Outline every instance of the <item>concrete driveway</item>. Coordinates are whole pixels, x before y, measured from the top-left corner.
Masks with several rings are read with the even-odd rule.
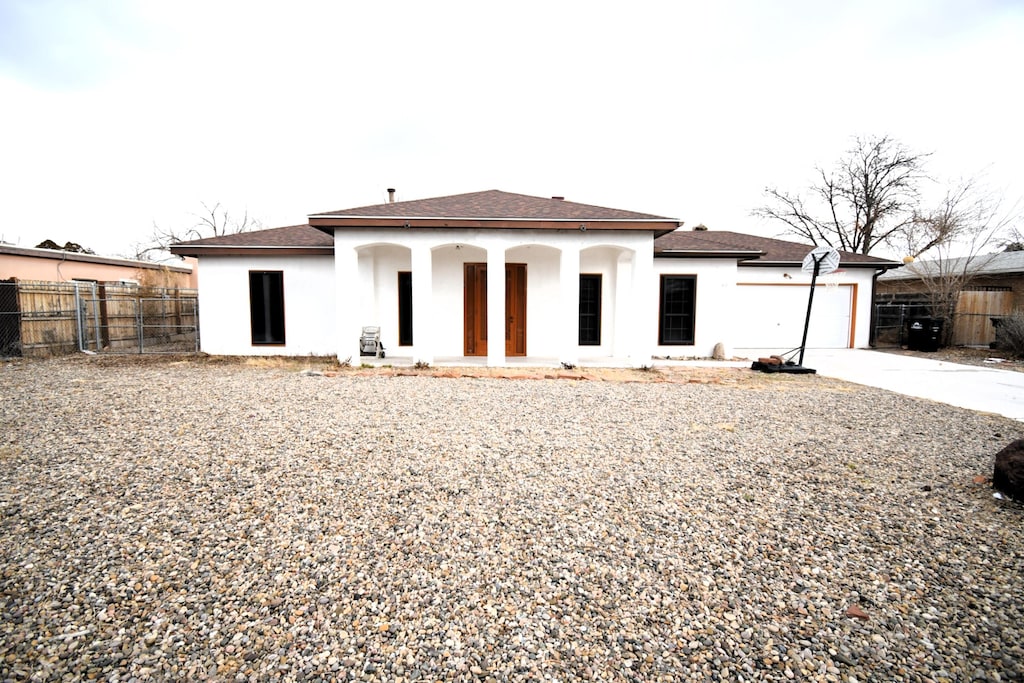
[[[803,366],[816,369],[818,374],[978,411],[993,413],[1024,422],[1024,373],[985,367],[965,365],[877,351],[853,349],[840,350],[808,349],[805,353]]]

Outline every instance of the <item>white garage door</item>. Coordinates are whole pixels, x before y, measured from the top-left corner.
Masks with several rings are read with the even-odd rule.
[[[733,329],[736,339],[733,348],[774,349],[786,350],[800,347],[808,303],[809,287],[803,286],[758,284],[737,286],[737,317]],[[850,347],[854,286],[848,284],[832,287],[816,285],[807,344],[807,348],[846,348]]]

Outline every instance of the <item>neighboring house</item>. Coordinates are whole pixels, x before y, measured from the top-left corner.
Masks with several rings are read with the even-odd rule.
[[[799,270],[802,259],[813,247],[727,232],[683,232],[677,219],[496,191],[384,204],[310,215],[308,224],[190,241],[172,246],[172,253],[199,258],[202,268],[200,319],[203,351],[227,355],[333,355],[358,361],[361,328],[379,325],[387,355],[425,362],[480,356],[495,367],[526,356],[538,362],[648,365],[653,357],[709,357],[718,342],[730,349],[790,349],[800,345],[810,277]],[[900,263],[844,253],[837,287],[818,287],[809,346],[855,347],[868,345],[873,278]]]
[[[0,281],[14,278],[21,280],[56,282],[82,281],[89,282],[129,282],[169,288],[197,288],[196,263],[192,258],[180,264],[169,265],[51,249],[27,248],[0,243]]]
[[[887,273],[879,279],[879,294],[907,294],[926,293],[928,289],[924,280],[945,273],[962,273],[966,269],[970,274],[968,289],[976,291],[984,290],[1008,292],[1007,298],[1011,309],[1024,308],[1024,251],[1009,251],[970,257],[969,264],[966,257],[955,258],[940,262],[933,260],[921,260],[910,263],[905,268]]]
[[[1024,251],[1012,251],[940,260],[921,260],[913,262],[898,271],[890,272],[878,279],[878,303],[885,305],[917,305],[913,310],[921,310],[930,300],[929,293],[933,291],[941,293],[959,288],[955,314],[956,320],[949,342],[955,345],[987,345],[995,339],[995,330],[992,321],[1024,307]]]

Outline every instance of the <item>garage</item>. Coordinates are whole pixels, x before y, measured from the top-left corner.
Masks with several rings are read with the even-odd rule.
[[[808,303],[808,285],[738,283],[736,304],[738,323],[734,328],[735,340],[733,348],[773,349],[786,350],[800,347]],[[855,286],[850,283],[835,286],[817,285],[808,333],[807,348],[851,348],[853,344],[854,321],[853,308]]]

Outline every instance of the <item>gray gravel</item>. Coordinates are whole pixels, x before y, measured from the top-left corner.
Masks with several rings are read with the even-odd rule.
[[[993,453],[1024,431],[1021,423],[816,377],[759,376],[744,370],[721,370],[722,382],[643,383],[300,374],[293,369],[193,362],[108,363],[72,359],[0,365],[0,680],[98,680],[677,681],[1024,681],[1024,511],[974,479],[991,473]]]

